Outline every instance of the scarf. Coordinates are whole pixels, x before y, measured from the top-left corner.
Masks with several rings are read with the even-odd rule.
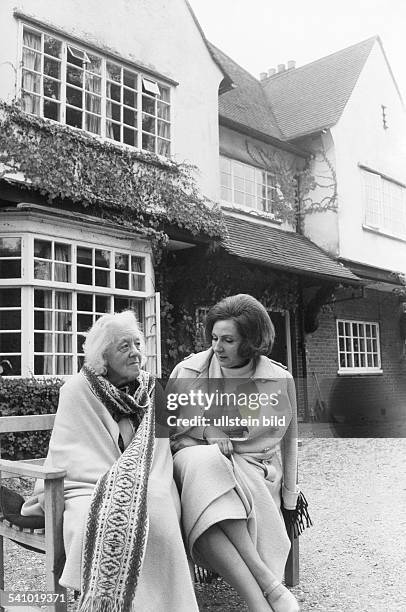
[[[132,603],[137,585],[145,553],[148,531],[147,500],[148,479],[153,456],[154,440],[154,399],[155,379],[144,371],[140,371],[139,384],[134,396],[128,395],[115,387],[103,377],[97,375],[89,366],[84,366],[81,371],[95,396],[103,403],[116,420],[123,416],[131,418],[138,426],[135,436],[125,451],[106,474],[100,476],[93,493],[87,520],[82,561],[82,591],[78,606],[78,612],[129,612],[132,608]]]

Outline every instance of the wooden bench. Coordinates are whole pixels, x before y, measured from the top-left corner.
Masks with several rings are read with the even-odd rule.
[[[4,590],[4,572],[3,539],[6,538],[22,544],[28,545],[45,554],[46,576],[46,587],[48,592],[64,594],[66,603],[66,589],[59,585],[58,580],[61,567],[61,561],[64,557],[63,538],[63,514],[64,506],[63,483],[66,473],[62,470],[50,468],[45,469],[41,464],[43,460],[21,461],[8,461],[1,458],[1,445],[0,448],[0,478],[2,473],[14,476],[23,476],[44,479],[45,487],[45,529],[39,530],[22,529],[9,523],[0,515],[0,590]],[[0,441],[3,433],[52,430],[55,415],[35,415],[33,416],[16,416],[0,417]],[[293,529],[289,535],[291,543],[291,548],[285,569],[285,582],[287,586],[296,586],[299,582],[299,538],[294,538]],[[58,602],[47,607],[48,612],[65,612],[67,608],[65,603]]]
[[[12,540],[23,545],[29,546],[39,552],[45,553],[46,583],[47,592],[59,594],[63,601],[58,601],[47,606],[46,611],[51,612],[66,612],[67,608],[66,599],[66,589],[59,585],[59,577],[63,564],[64,557],[63,534],[64,484],[65,471],[53,468],[45,468],[42,464],[43,460],[21,461],[10,461],[1,459],[1,445],[0,448],[0,476],[40,478],[44,480],[44,496],[45,528],[40,530],[23,528],[13,525],[0,514],[0,590],[4,590],[4,538]],[[34,415],[32,416],[14,416],[0,417],[0,443],[2,434],[19,432],[52,430],[54,422],[55,415]]]

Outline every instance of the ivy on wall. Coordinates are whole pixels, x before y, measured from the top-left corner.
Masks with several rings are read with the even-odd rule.
[[[214,239],[220,239],[225,233],[221,210],[200,194],[195,179],[196,168],[185,163],[179,163],[148,152],[132,149],[102,140],[85,132],[24,113],[16,103],[10,105],[0,102],[0,176],[21,173],[29,188],[39,191],[55,206],[62,199],[79,204],[88,212],[115,222],[164,243],[166,239],[162,226],[169,224],[186,229],[193,235],[203,234]]]
[[[157,282],[161,295],[162,339],[162,364],[164,377],[168,375],[175,365],[187,355],[201,349],[201,339],[196,336],[197,329],[195,316],[196,308],[212,306],[224,297],[239,293],[248,293],[254,296],[270,311],[295,310],[298,304],[298,290],[297,279],[294,275],[290,275],[246,263],[228,254],[222,249],[211,251],[200,247],[166,254],[157,270]]]

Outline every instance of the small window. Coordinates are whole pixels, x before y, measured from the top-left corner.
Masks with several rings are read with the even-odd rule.
[[[339,372],[346,373],[356,373],[381,372],[381,363],[379,337],[379,327],[378,323],[371,322],[344,320],[337,320],[337,327],[338,356],[339,364]]]

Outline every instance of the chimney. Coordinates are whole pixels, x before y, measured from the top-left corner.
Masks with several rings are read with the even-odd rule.
[[[267,74],[266,72],[261,72],[260,75],[260,81],[262,81],[266,79],[268,75]]]
[[[268,77],[269,77],[273,76],[276,72],[276,69],[274,68],[270,68],[268,71]]]
[[[295,69],[296,63],[294,60],[289,60],[287,64],[287,69],[290,70]]]
[[[278,73],[284,72],[286,69],[285,64],[278,64],[277,69]]]

